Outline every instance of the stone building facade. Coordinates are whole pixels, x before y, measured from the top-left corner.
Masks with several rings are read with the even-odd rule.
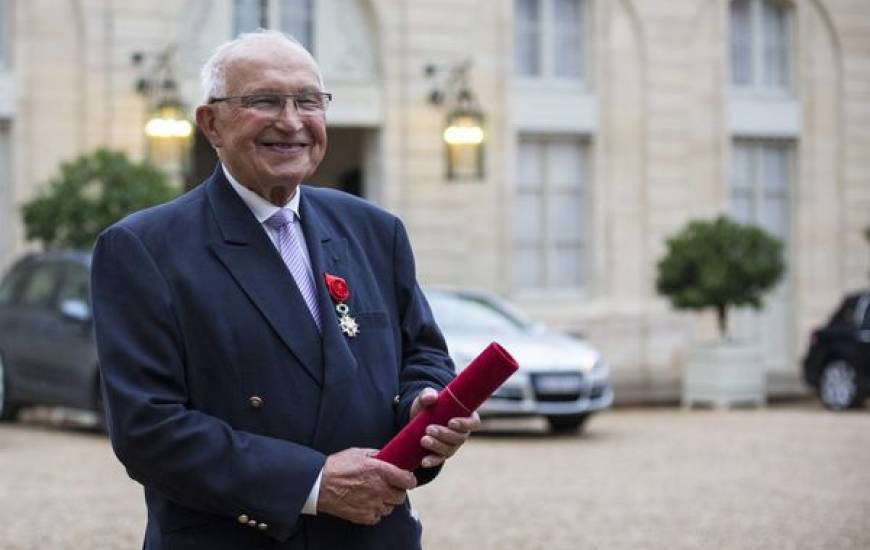
[[[327,89],[336,95],[329,113],[331,149],[314,183],[348,187],[404,217],[416,249],[420,279],[426,283],[481,287],[512,298],[534,317],[585,335],[608,355],[622,400],[673,398],[690,341],[713,337],[713,317],[674,312],[654,290],[655,266],[667,238],[689,220],[724,213],[765,226],[787,243],[788,275],[760,313],[736,312],[734,332],[760,341],[774,392],[799,388],[799,364],[811,327],[822,321],[844,291],[867,285],[870,250],[861,233],[870,223],[870,2],[859,0],[197,0],[180,1],[108,0],[0,0],[0,268],[27,249],[17,210],[66,160],[104,145],[170,163],[142,133],[149,106],[135,85],[150,61],[169,52],[179,98],[192,108],[200,99],[196,70],[214,47],[239,31],[264,26],[290,31],[308,44],[322,65]],[[443,133],[447,107],[429,102],[431,90],[445,83],[438,75],[468,60],[471,86],[485,115],[485,173],[480,180],[447,180]],[[200,138],[185,165],[189,173],[209,172],[212,161]],[[130,63],[136,52],[144,54],[144,63]],[[424,72],[427,65],[436,66],[434,79]]]

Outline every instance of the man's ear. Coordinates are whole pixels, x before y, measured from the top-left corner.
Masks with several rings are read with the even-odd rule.
[[[201,105],[196,108],[195,113],[196,123],[209,142],[213,147],[218,148],[222,146],[222,141],[216,123],[216,114],[212,105]]]

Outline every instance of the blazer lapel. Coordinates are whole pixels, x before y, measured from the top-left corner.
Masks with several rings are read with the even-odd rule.
[[[329,438],[333,434],[336,424],[347,401],[346,397],[356,378],[358,367],[356,359],[338,325],[333,301],[329,294],[324,281],[324,273],[339,274],[348,272],[347,257],[347,239],[337,237],[303,191],[301,198],[300,211],[301,222],[305,234],[315,280],[321,314],[324,379],[318,422],[314,440],[314,447],[320,449],[328,449]],[[347,281],[353,293],[352,281]]]
[[[289,349],[313,378],[319,383],[323,383],[322,355],[320,334],[294,281],[277,250],[253,215],[225,178],[219,167],[207,184],[206,192],[220,232],[209,245],[211,249]]]

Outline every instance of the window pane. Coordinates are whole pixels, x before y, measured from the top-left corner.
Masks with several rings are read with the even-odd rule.
[[[583,283],[588,206],[585,191],[587,146],[579,138],[551,137],[533,137],[519,140],[517,162],[518,183],[515,194],[513,266],[514,272],[514,284],[521,287],[577,286]]]
[[[782,240],[788,240],[789,210],[786,197],[782,196],[765,196],[762,200],[761,219],[756,223],[773,235]]]
[[[86,303],[89,302],[89,278],[88,271],[83,267],[79,265],[70,263],[64,266],[64,275],[58,293],[57,302],[61,303],[66,300],[79,300]]]
[[[515,0],[515,18],[516,22],[537,27],[539,23],[539,14],[540,4],[539,0]]]
[[[573,246],[560,246],[555,248],[554,253],[549,256],[548,277],[548,286],[561,287],[577,287],[583,284],[583,256],[581,247],[578,244]]]
[[[855,324],[855,318],[858,305],[858,297],[854,297],[847,298],[830,320],[830,324],[835,325],[844,325],[849,326]]]
[[[549,228],[548,232],[553,242],[558,244],[583,242],[584,238],[585,213],[582,194],[576,193],[559,193],[553,195],[552,207],[547,219]]]
[[[583,37],[583,2],[579,0],[555,0],[553,13],[554,45],[554,71],[556,76],[568,78],[582,78],[585,72],[584,61],[585,57],[583,49],[584,44]]]
[[[734,141],[732,149],[730,178],[731,196],[731,213],[734,219],[741,223],[753,223],[755,217],[753,203],[753,191],[752,186],[755,172],[753,141]]]
[[[786,6],[773,0],[764,0],[763,5],[763,36],[764,84],[769,87],[787,87],[789,79],[788,46],[789,46],[788,31],[788,15]]]
[[[736,140],[733,147],[731,174],[731,213],[738,222],[758,225],[784,241],[789,240],[791,208],[789,196],[791,183],[791,158],[793,147],[792,143],[756,140]]]
[[[427,292],[428,302],[440,326],[453,332],[473,330],[473,331],[503,334],[508,333],[519,333],[525,330],[526,326],[522,321],[511,316],[485,299],[469,296],[441,293],[437,291]]]
[[[261,27],[265,29],[268,25],[266,19],[267,9],[266,2],[262,0],[234,0],[234,34],[237,35],[241,33],[254,31]]]
[[[732,152],[731,186],[735,189],[747,189],[751,187],[753,176],[752,148],[747,143],[737,141],[734,145]]]
[[[585,171],[584,167],[585,163],[584,148],[578,140],[557,140],[551,142],[547,150],[547,173],[551,184],[555,187],[561,189],[582,189]]]
[[[520,288],[532,288],[541,287],[543,282],[542,277],[542,251],[540,248],[522,247],[517,247],[513,252],[513,262],[514,286]]]
[[[312,20],[312,10],[310,0],[281,0],[281,30],[297,39],[311,52],[313,45]]]
[[[51,300],[56,284],[56,272],[51,265],[43,265],[35,268],[23,288],[19,302],[24,305],[39,306],[47,306],[51,304]]]
[[[542,181],[544,177],[543,166],[543,147],[541,143],[536,141],[519,141],[517,152],[518,169],[517,176],[517,184],[520,189],[538,189],[542,187]]]
[[[543,236],[542,231],[541,215],[543,210],[541,196],[533,193],[520,193],[515,200],[515,211],[513,221],[515,243],[522,244],[541,245]]]
[[[788,188],[789,174],[789,157],[787,147],[781,144],[765,144],[761,149],[762,175],[763,180],[762,184],[765,189],[776,190],[784,190]]]
[[[0,304],[9,304],[18,302],[18,297],[30,271],[29,269],[22,269],[20,268],[7,275],[0,286]]]
[[[744,86],[752,84],[753,65],[752,60],[752,46],[753,38],[752,33],[751,4],[750,0],[732,0],[730,7],[730,37],[731,69],[732,85]]]
[[[752,206],[752,196],[746,193],[739,193],[733,192],[731,199],[731,214],[735,221],[745,224],[752,223],[754,218]]]
[[[517,74],[525,76],[540,75],[540,5],[538,0],[515,0],[515,70]]]
[[[10,31],[7,27],[8,22],[7,7],[7,2],[4,0],[0,0],[0,68],[4,68],[8,62],[6,58],[8,54],[7,53],[8,46],[7,45],[8,38]]]

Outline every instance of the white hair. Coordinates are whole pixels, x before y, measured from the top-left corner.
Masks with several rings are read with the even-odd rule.
[[[226,67],[235,54],[246,49],[255,48],[266,45],[282,44],[297,49],[309,58],[317,73],[319,84],[323,89],[323,78],[319,66],[310,53],[297,39],[280,31],[259,29],[253,32],[241,34],[234,39],[221,45],[215,50],[202,67],[200,74],[200,82],[203,95],[202,104],[208,103],[210,99],[223,96],[227,93],[226,72]]]

